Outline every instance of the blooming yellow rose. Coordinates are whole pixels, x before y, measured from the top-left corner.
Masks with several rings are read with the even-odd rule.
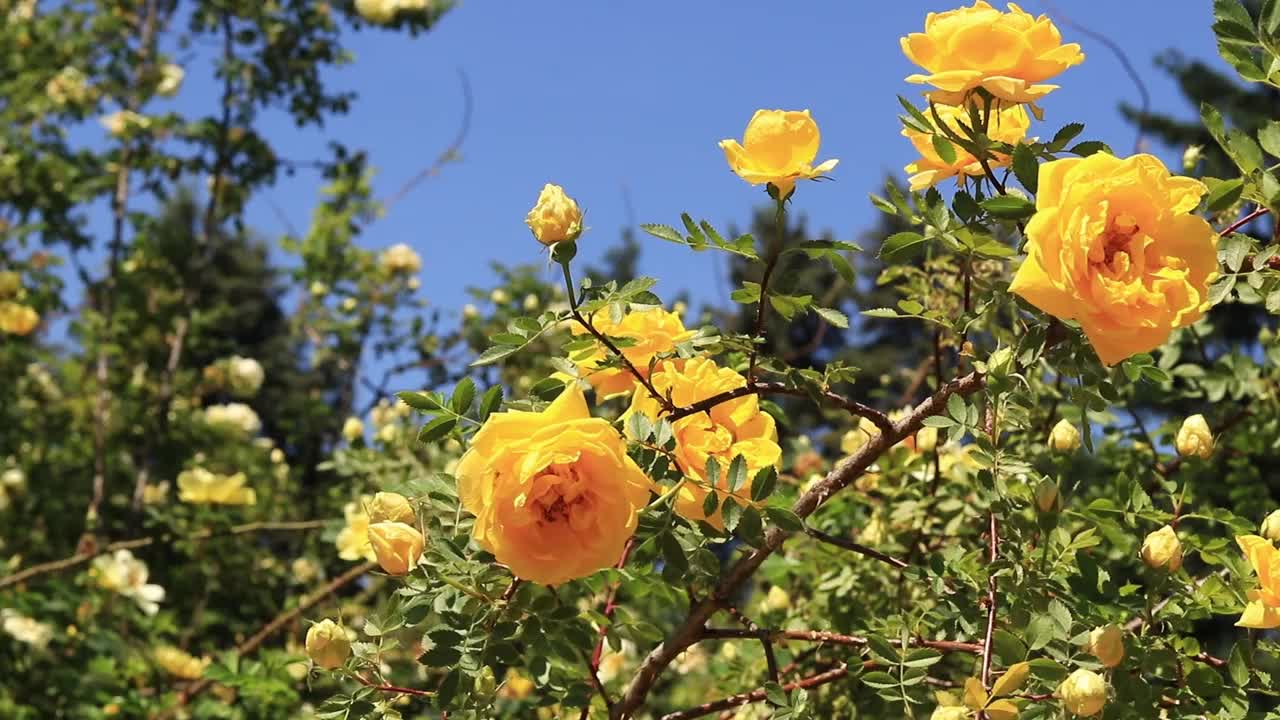
[[[375,522],[368,527],[368,537],[378,563],[384,571],[392,575],[402,576],[407,574],[416,566],[424,548],[424,537],[415,527],[402,522]]]
[[[954,146],[955,158],[949,162],[942,158],[933,144],[933,135],[904,127],[902,134],[907,137],[920,155],[920,159],[906,166],[905,170],[909,175],[910,189],[914,191],[925,189],[951,177],[956,177],[962,186],[968,177],[982,177],[985,171],[976,157],[958,145]],[[1027,112],[1021,105],[1014,105],[993,113],[987,134],[993,140],[1014,145],[1025,138],[1030,122]],[[966,134],[957,123],[958,119],[970,125],[967,109],[959,106],[938,105],[936,109],[939,117],[947,127],[962,137]],[[988,163],[992,168],[1006,166],[1010,160],[1008,155],[994,154],[994,159]]]
[[[340,531],[335,540],[335,544],[340,558],[349,561],[363,560],[373,561],[377,558],[370,543],[368,532],[370,521],[364,507],[372,500],[370,496],[364,495],[356,502],[347,503],[344,508],[345,527]]]
[[[371,523],[396,522],[414,525],[417,521],[416,514],[412,505],[407,498],[398,493],[388,492],[377,492],[373,497],[367,509]]]
[[[161,646],[154,650],[153,657],[159,667],[169,674],[180,679],[189,680],[195,680],[201,677],[205,669],[211,662],[211,658],[198,658],[172,646]]]
[[[767,110],[756,110],[747,126],[741,143],[733,139],[725,139],[719,143],[732,170],[748,183],[755,185],[770,183],[777,187],[780,197],[784,198],[792,192],[798,179],[814,179],[830,172],[838,163],[837,159],[826,160],[814,168],[812,164],[817,156],[821,137],[819,129],[808,110],[799,111]]]
[[[1096,657],[1103,666],[1113,668],[1119,665],[1125,658],[1124,631],[1114,623],[1093,629],[1090,633],[1084,649]]]
[[[907,76],[907,82],[934,86],[928,95],[935,103],[960,106],[975,89],[982,88],[1000,100],[1013,103],[1034,102],[1058,87],[1042,82],[1085,60],[1078,43],[1062,44],[1059,30],[1047,16],[1034,17],[1010,2],[1008,12],[1001,12],[982,0],[977,0],[973,6],[940,13],[928,13],[924,32],[901,37],[900,44],[906,57],[929,73]]]
[[[509,411],[493,414],[476,434],[456,469],[460,499],[465,508],[476,516],[473,533],[476,542],[520,578],[545,585],[557,585],[616,564],[628,539],[635,533],[639,513],[647,503],[653,485],[627,453],[626,442],[607,420],[591,417],[583,393],[577,385],[569,385],[548,408],[539,412]]]
[[[1179,454],[1184,457],[1195,456],[1206,459],[1212,455],[1214,448],[1214,440],[1212,432],[1204,416],[1200,414],[1195,414],[1185,419],[1178,431],[1175,438],[1175,446]]]
[[[197,467],[180,473],[177,478],[180,500],[187,503],[198,504],[256,505],[256,492],[251,488],[245,487],[247,476],[241,472],[230,475],[216,474],[203,468]]]
[[[525,221],[536,239],[544,245],[552,245],[556,243],[575,240],[581,235],[583,215],[576,201],[567,195],[561,186],[547,183],[541,191],[535,205],[528,213]]]
[[[333,669],[341,666],[350,654],[351,648],[345,629],[330,619],[325,619],[309,627],[305,637],[305,647],[308,657],[320,667],[327,669]]]
[[[675,510],[690,521],[704,520],[716,528],[723,528],[720,506],[710,517],[703,512],[703,503],[710,489],[707,484],[706,471],[708,458],[715,457],[721,469],[717,493],[723,503],[725,494],[720,488],[728,485],[727,471],[734,457],[740,455],[746,460],[748,480],[737,492],[740,505],[742,498],[749,497],[755,474],[766,467],[776,466],[782,458],[773,417],[761,410],[756,395],[750,395],[721,403],[708,410],[678,419],[672,424],[676,444],[674,458],[681,472],[692,480],[681,487],[675,499]],[[742,375],[728,368],[722,368],[708,358],[692,358],[681,366],[665,363],[652,375],[651,382],[661,395],[669,395],[676,406],[683,407],[745,385],[746,381]],[[635,392],[626,416],[639,412],[656,420],[663,414],[659,403],[646,392]]]
[[[1167,525],[1147,535],[1140,551],[1141,558],[1150,567],[1154,569],[1165,567],[1171,572],[1175,572],[1181,567],[1183,556],[1182,547],[1175,531],[1171,526]]]
[[[1134,354],[1149,351],[1163,344],[1173,330],[1195,323],[1208,308],[1208,285],[1217,274],[1217,235],[1205,220],[1190,214],[1207,188],[1192,178],[1171,176],[1159,159],[1142,153],[1122,160],[1102,152],[1087,157],[1056,160],[1040,165],[1036,213],[1026,226],[1028,255],[1009,289],[1053,317],[1078,320],[1102,362],[1110,366]]]
[[[38,326],[40,319],[39,313],[32,308],[12,301],[0,301],[0,332],[24,336],[29,334]]]
[[[624,355],[647,379],[651,362],[657,354],[673,352],[678,344],[688,341],[697,333],[686,329],[678,315],[660,308],[648,308],[629,311],[618,323],[613,322],[607,311],[597,312],[590,320],[593,326],[604,335],[634,340],[634,344],[619,348]],[[634,375],[625,367],[599,367],[611,354],[597,342],[596,351],[587,357],[575,360],[582,377],[592,384],[598,396],[602,398],[631,392],[637,384]],[[577,336],[589,332],[579,323],[574,322],[570,330]]]
[[[1268,539],[1254,535],[1237,536],[1237,542],[1258,577],[1259,589],[1249,591],[1247,605],[1236,625],[1240,627],[1263,629],[1270,629],[1280,627],[1280,554]]]
[[[1098,714],[1106,704],[1108,689],[1107,683],[1101,675],[1085,669],[1077,669],[1059,686],[1058,693],[1066,710],[1078,716],[1092,716]]]

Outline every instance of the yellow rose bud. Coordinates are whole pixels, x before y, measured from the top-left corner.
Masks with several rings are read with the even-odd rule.
[[[1214,440],[1212,432],[1202,414],[1196,414],[1185,419],[1176,435],[1175,446],[1179,454],[1184,457],[1197,456],[1205,460],[1212,455],[1214,448]]]
[[[407,574],[417,563],[424,549],[424,538],[418,530],[404,522],[380,522],[369,525],[368,536],[378,563],[385,572],[392,575],[402,576]]]
[[[22,287],[21,277],[17,272],[11,271],[0,272],[0,297],[6,297],[16,294]]]
[[[1050,434],[1048,444],[1053,450],[1066,453],[1074,451],[1080,447],[1081,443],[1080,433],[1076,427],[1065,419],[1061,419],[1053,427]]]
[[[305,638],[305,647],[307,655],[318,666],[327,669],[332,669],[342,666],[351,653],[351,645],[345,629],[330,619],[325,619],[309,628]]]
[[[913,33],[899,40],[904,55],[930,74],[915,74],[906,78],[906,82],[932,85],[935,89],[928,93],[931,100],[940,105],[960,105],[978,88],[984,89],[999,100],[1015,103],[1035,102],[1059,86],[1042,83],[1085,59],[1078,43],[1062,44],[1059,30],[1045,14],[1036,18],[1010,3],[1008,12],[999,11],[983,0],[977,0],[973,6],[927,15],[923,33]]]
[[[353,443],[363,437],[365,430],[363,422],[359,418],[353,417],[348,417],[344,422],[341,431],[343,436],[349,443]]]
[[[167,97],[175,96],[182,83],[185,75],[183,68],[175,64],[166,64],[161,69],[161,76],[156,88],[157,94]]]
[[[469,320],[478,317],[479,313],[478,308],[472,304],[466,304],[462,310],[462,318]]]
[[[1016,273],[1009,290],[1052,317],[1078,321],[1102,363],[1109,365],[1161,346],[1174,330],[1195,323],[1208,309],[1208,285],[1218,274],[1217,233],[1207,222],[1192,213],[1208,189],[1196,179],[1171,175],[1157,157],[1141,154],[1121,159],[1101,151],[1086,158],[1066,158],[1041,164],[1035,214],[1026,224],[1027,256]]]
[[[339,307],[345,312],[353,312],[358,306],[358,302],[356,298],[352,297],[349,297],[342,300]]]
[[[1107,683],[1101,675],[1085,669],[1077,669],[1058,687],[1058,693],[1066,709],[1075,715],[1087,717],[1098,714],[1106,704],[1108,691]]]
[[[1267,539],[1273,541],[1280,541],[1280,510],[1276,510],[1267,516],[1260,525],[1260,534]]]
[[[731,169],[740,177],[752,185],[771,184],[776,188],[781,199],[791,194],[798,179],[815,179],[832,171],[839,161],[834,159],[825,161],[815,167],[811,164],[817,157],[821,136],[818,126],[807,111],[764,110],[756,111],[747,126],[741,143],[733,139],[722,140],[719,144]]]
[[[962,705],[960,706],[941,706],[936,708],[930,716],[930,720],[968,720],[971,711],[966,707]]]
[[[329,288],[327,284],[319,281],[313,281],[311,284],[309,289],[311,294],[316,297],[322,297],[329,292]]]
[[[934,427],[923,427],[915,435],[915,450],[922,453],[927,453],[931,452],[936,448],[938,440],[938,429]]]
[[[1142,559],[1148,566],[1154,569],[1165,567],[1171,572],[1175,572],[1181,567],[1183,556],[1182,547],[1175,531],[1171,526],[1167,525],[1147,535],[1142,546],[1140,553]]]
[[[764,608],[769,611],[778,611],[785,610],[791,607],[791,599],[789,593],[779,585],[773,585],[770,588],[764,600]]]
[[[583,215],[576,202],[565,193],[562,187],[548,183],[543,188],[534,207],[528,213],[525,221],[537,240],[544,245],[552,245],[557,243],[576,240],[581,235]]]
[[[367,510],[371,523],[394,522],[414,525],[417,521],[415,510],[407,498],[400,494],[392,492],[378,492],[373,497]]]
[[[1119,665],[1125,657],[1124,632],[1121,628],[1113,624],[1108,624],[1091,631],[1084,647],[1085,651],[1095,656],[1103,666],[1113,668]]]
[[[1060,496],[1058,484],[1050,478],[1043,478],[1037,486],[1035,490],[1035,503],[1037,508],[1043,513],[1048,513],[1058,509],[1060,502]]]
[[[38,325],[40,321],[40,314],[31,307],[8,301],[0,301],[0,332],[23,336],[30,334]]]
[[[508,292],[501,288],[496,288],[490,294],[490,301],[496,305],[503,305],[510,302],[510,296]]]
[[[523,301],[523,307],[525,311],[530,312],[536,311],[540,305],[540,300],[536,294],[527,294]]]
[[[270,453],[270,459],[273,464],[280,464],[284,463],[286,458],[284,452],[278,448],[273,448]]]
[[[1190,173],[1195,169],[1202,157],[1203,147],[1199,145],[1190,145],[1184,152],[1182,160],[1183,164],[1183,172]]]

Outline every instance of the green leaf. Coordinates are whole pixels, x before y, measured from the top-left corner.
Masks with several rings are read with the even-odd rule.
[[[767,682],[764,687],[766,694],[766,700],[772,705],[776,707],[787,707],[789,704],[789,698],[787,692],[777,682]]]
[[[681,545],[675,537],[669,533],[663,533],[659,538],[660,545],[663,559],[667,565],[681,572],[687,571],[689,567],[688,560]]]
[[[503,359],[513,354],[521,349],[519,346],[497,345],[486,350],[475,360],[471,364],[472,367],[491,364]]]
[[[781,315],[787,320],[791,320],[796,314],[805,310],[809,307],[812,301],[812,295],[798,295],[798,296],[775,294],[770,294],[769,299],[771,306]]]
[[[1002,195],[984,200],[981,204],[982,208],[995,218],[1016,220],[1027,218],[1035,213],[1035,205],[1026,199],[1011,195]]]
[[[751,486],[751,497],[752,501],[759,502],[765,500],[775,489],[778,477],[776,469],[771,466],[769,466],[756,473]]]
[[[482,397],[478,415],[478,419],[483,422],[501,405],[503,398],[503,390],[501,385],[493,385]]]
[[[758,283],[747,281],[743,281],[743,286],[731,293],[731,299],[742,304],[750,304],[759,302],[761,289]]]
[[[1204,178],[1204,182],[1210,188],[1206,200],[1206,204],[1208,212],[1219,212],[1232,206],[1242,195],[1244,183],[1242,177],[1228,180],[1218,180],[1214,178]]]
[[[838,310],[816,306],[810,308],[818,315],[825,320],[831,325],[838,328],[844,329],[848,328],[849,324],[848,316]]]
[[[1280,121],[1270,120],[1258,131],[1258,140],[1263,150],[1275,157],[1280,157]],[[1280,7],[1280,2],[1278,2],[1276,7]]]
[[[1086,157],[1101,151],[1109,151],[1110,149],[1106,144],[1100,141],[1085,141],[1077,144],[1068,150],[1068,152],[1082,157]]]
[[[770,506],[765,508],[765,515],[771,523],[788,532],[798,532],[804,530],[804,522],[800,517],[790,510],[782,507],[774,507]]]
[[[396,392],[397,397],[408,406],[416,410],[431,412],[441,409],[441,405],[427,393],[408,391]]]
[[[1219,255],[1226,266],[1233,272],[1239,272],[1245,259],[1253,248],[1253,240],[1249,236],[1238,233],[1230,233],[1219,246]]]
[[[1056,152],[1065,147],[1068,143],[1082,132],[1084,128],[1084,124],[1080,123],[1069,123],[1057,131],[1047,147],[1051,151]]]
[[[417,441],[424,444],[434,442],[449,434],[457,426],[457,419],[449,416],[439,416],[432,420],[422,427],[417,437]]]
[[[1012,158],[1013,171],[1018,180],[1029,193],[1036,194],[1038,186],[1038,174],[1039,166],[1036,156],[1029,146],[1024,144],[1018,144],[1015,149]]]
[[[731,493],[736,493],[738,489],[742,487],[746,480],[747,476],[747,466],[746,459],[741,455],[735,455],[731,461],[726,477],[727,487]]]
[[[956,162],[957,154],[953,145],[945,136],[934,134],[931,138],[934,149],[943,163],[950,165]]]
[[[450,400],[450,405],[454,412],[459,415],[465,414],[470,408],[476,393],[476,389],[474,381],[470,377],[466,377],[457,383]]]
[[[763,543],[763,523],[760,513],[755,507],[748,506],[743,508],[741,516],[734,531],[736,535],[751,546],[758,547]]]
[[[647,233],[656,237],[672,242],[678,243],[683,245],[688,244],[682,234],[674,228],[670,226],[661,224],[641,224],[640,228]]]
[[[908,231],[893,234],[885,239],[880,249],[878,256],[887,263],[898,263],[909,259],[921,251],[926,240],[920,233]]]

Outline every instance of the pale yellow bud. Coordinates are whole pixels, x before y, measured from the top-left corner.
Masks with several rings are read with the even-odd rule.
[[[523,307],[525,311],[532,312],[537,310],[540,305],[540,300],[536,294],[527,294],[523,301]]]
[[[1056,482],[1049,478],[1044,478],[1037,486],[1035,490],[1035,503],[1040,512],[1047,513],[1057,510],[1059,506],[1060,498],[1059,488]]]
[[[417,522],[416,514],[412,505],[407,498],[400,494],[392,492],[379,492],[374,495],[367,508],[370,523],[395,522],[413,525]]]
[[[339,307],[345,312],[352,312],[358,307],[358,301],[354,297],[349,297],[342,300]]]
[[[349,443],[353,443],[363,437],[365,430],[363,422],[359,418],[353,417],[348,417],[344,422],[341,431],[343,436]]]
[[[491,302],[497,305],[503,305],[510,302],[510,296],[508,292],[500,287],[491,291],[490,298]]]
[[[1205,459],[1211,456],[1214,448],[1214,438],[1206,420],[1203,415],[1197,414],[1185,419],[1177,433],[1175,440],[1175,446],[1179,454],[1184,457],[1195,456]]]
[[[305,647],[307,654],[316,665],[326,669],[333,669],[339,667],[345,662],[351,651],[350,641],[344,629],[336,623],[329,619],[325,619],[309,628],[305,638]]]
[[[184,69],[175,64],[166,64],[161,69],[161,78],[157,86],[156,91],[160,96],[170,97],[174,96],[177,92],[183,81],[185,74]]]
[[[1084,647],[1085,651],[1095,656],[1103,666],[1110,668],[1114,668],[1122,662],[1125,656],[1124,633],[1121,628],[1113,624],[1109,624],[1104,626],[1096,628],[1090,632],[1089,637]]]
[[[1101,675],[1085,669],[1079,669],[1074,672],[1059,686],[1058,693],[1066,709],[1075,715],[1086,717],[1098,714],[1106,704],[1108,691],[1107,683]]]
[[[1183,169],[1185,173],[1190,173],[1195,169],[1202,157],[1203,148],[1199,145],[1190,145],[1184,152],[1182,160],[1183,164]]]
[[[552,245],[556,243],[576,240],[582,232],[582,213],[576,202],[565,193],[562,187],[548,183],[543,188],[534,207],[526,216],[526,222],[536,239],[544,245]]]
[[[1155,569],[1165,567],[1171,572],[1175,572],[1181,567],[1183,556],[1182,547],[1175,531],[1171,526],[1166,525],[1146,536],[1140,552],[1141,557],[1148,566]]]
[[[938,429],[934,427],[923,427],[915,434],[915,446],[917,451],[923,453],[927,453],[931,452],[936,448],[938,440]]]
[[[1049,438],[1049,445],[1051,449],[1060,452],[1072,452],[1079,448],[1081,443],[1080,433],[1076,427],[1063,418],[1052,428]]]
[[[280,464],[285,462],[285,454],[280,448],[271,449],[270,455],[270,459],[273,464]]]
[[[788,592],[778,585],[773,585],[768,592],[764,601],[764,605],[767,610],[774,611],[780,611],[785,610],[791,607],[791,598]]]
[[[478,308],[472,304],[466,304],[462,310],[462,314],[463,318],[469,320],[478,317],[479,313]]]
[[[1280,510],[1276,510],[1267,516],[1263,521],[1260,528],[1261,535],[1271,541],[1280,541]]]
[[[407,524],[400,522],[382,522],[371,524],[368,531],[369,539],[378,562],[382,569],[390,575],[405,576],[417,563],[424,549],[424,538],[418,530]]]
[[[322,297],[327,294],[329,290],[329,286],[325,283],[318,281],[313,281],[311,284],[309,289],[311,294],[316,297]]]
[[[367,21],[374,24],[387,24],[395,17],[398,6],[397,0],[355,0],[355,9],[360,16]]]

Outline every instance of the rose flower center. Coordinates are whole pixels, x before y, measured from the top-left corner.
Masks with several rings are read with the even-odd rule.
[[[534,478],[528,500],[530,510],[540,525],[563,523],[573,524],[574,517],[589,512],[592,500],[588,492],[588,484],[578,469],[572,465],[550,465]]]
[[[1141,252],[1141,248],[1134,248],[1134,241],[1140,230],[1135,217],[1126,213],[1121,213],[1112,219],[1107,229],[1089,251],[1089,263],[1099,266],[1109,276],[1117,278],[1128,273],[1133,264],[1135,251]]]

